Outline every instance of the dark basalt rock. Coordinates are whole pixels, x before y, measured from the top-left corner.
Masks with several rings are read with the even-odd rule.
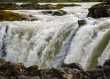
[[[0,59],[0,79],[110,79],[110,59],[105,61],[106,62],[102,65],[104,66],[97,66],[93,69],[90,69],[86,71],[84,71],[80,65],[75,63],[69,64],[64,64],[62,65],[62,69],[58,70],[60,69],[53,69],[55,68],[49,69],[39,69],[37,65],[32,66],[28,67],[26,67],[22,64],[17,64],[5,61],[2,59]]]
[[[41,75],[40,74],[40,70],[39,70],[37,65],[33,65],[35,66],[31,66],[27,68],[26,69],[26,75],[37,76]]]
[[[80,65],[75,63],[70,63],[72,64],[63,64],[62,66],[64,70],[64,77],[67,79],[82,79],[85,78],[83,79],[87,78],[83,75],[86,74],[83,70],[81,66]]]
[[[106,3],[95,4],[97,5],[95,5],[90,8],[89,9],[88,17],[98,18],[105,17],[110,17],[110,13],[109,8],[110,10],[110,4],[109,4],[105,2]]]
[[[78,20],[78,25],[81,26],[85,25],[86,24],[86,20]]]
[[[62,67],[64,68],[68,68],[75,69],[82,70],[82,68],[79,64],[73,63],[69,64],[63,64]]]
[[[67,12],[63,10],[57,10],[59,11],[55,11],[51,14],[54,16],[62,16],[67,14]]]
[[[103,71],[106,77],[110,78],[110,59],[108,59],[108,61],[107,59],[103,65]]]
[[[47,15],[48,14],[52,15],[53,16],[62,16],[67,14],[67,12],[63,10],[59,10],[53,11],[49,10],[51,11],[42,11],[42,13]]]
[[[8,62],[4,63],[4,64],[0,66],[0,75],[9,76],[14,76],[19,75],[23,73],[24,73],[25,68],[22,64],[18,64],[16,65],[12,63]]]
[[[59,70],[55,69],[51,68],[53,69],[46,70],[45,75],[45,79],[64,79],[63,74],[64,73]]]
[[[103,65],[104,66],[110,66],[110,59],[108,59],[108,61],[107,59]]]
[[[106,4],[110,4],[110,0],[104,0],[102,1],[106,3]]]

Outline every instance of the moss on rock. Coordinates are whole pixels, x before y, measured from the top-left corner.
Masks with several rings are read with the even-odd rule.
[[[18,21],[25,20],[29,20],[29,18],[25,15],[20,15],[20,14],[9,11],[7,11],[1,10],[0,13],[0,21]]]

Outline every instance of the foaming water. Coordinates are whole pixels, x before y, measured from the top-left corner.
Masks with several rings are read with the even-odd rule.
[[[81,6],[71,7],[65,7],[61,10],[66,10],[67,14],[63,16],[60,16],[44,15],[41,10],[35,11],[37,10],[21,10],[23,11],[17,10],[18,11],[14,10],[12,11],[23,14],[32,15],[38,19],[37,21],[8,21],[0,22],[0,57],[8,61],[11,61],[17,63],[22,63],[26,66],[37,65],[41,68],[49,68],[53,67],[57,68],[61,66],[62,62],[67,64],[72,63],[79,63],[85,69],[93,67],[97,65],[98,64],[103,64],[103,62],[107,59],[109,59],[110,55],[109,51],[110,45],[110,18],[105,18],[95,19],[88,17],[86,17],[88,12],[88,8],[91,6],[83,2]],[[87,24],[80,26],[78,25],[78,20],[85,20]]]

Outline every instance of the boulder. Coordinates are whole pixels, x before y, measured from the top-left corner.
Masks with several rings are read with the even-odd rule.
[[[82,68],[79,64],[73,63],[69,64],[63,64],[62,66],[64,70],[64,78],[69,79],[80,79],[85,78],[83,74],[84,74],[84,72]]]
[[[64,68],[68,68],[75,69],[82,70],[82,68],[79,64],[75,63],[70,63],[72,64],[63,64],[62,67]]]
[[[85,25],[86,24],[86,20],[78,20],[78,25],[81,26]]]
[[[101,4],[97,4],[93,6],[90,8],[89,9],[88,17],[98,18],[105,17],[110,17],[110,10],[109,12],[110,8],[110,4],[104,3],[99,3]]]
[[[9,76],[14,76],[19,75],[24,73],[25,69],[24,65],[20,64],[16,64],[8,62],[6,62],[0,66],[0,75]]]
[[[27,68],[26,69],[26,75],[35,76],[39,76],[40,74],[40,70],[39,70],[37,65],[32,65],[34,66],[31,66]]]
[[[106,77],[110,78],[110,59],[108,59],[108,61],[107,59],[103,65],[103,71]]]

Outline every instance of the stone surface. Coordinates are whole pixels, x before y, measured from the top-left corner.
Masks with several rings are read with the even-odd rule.
[[[105,17],[110,17],[110,4],[109,4],[105,2],[106,3],[100,3],[95,5],[90,8],[89,9],[88,17],[98,18]]]
[[[104,66],[96,66],[95,68],[87,70],[88,71],[84,71],[80,65],[75,63],[69,64],[63,64],[61,68],[62,69],[53,69],[55,68],[49,69],[39,69],[37,65],[31,66],[27,68],[28,67],[26,67],[22,64],[17,64],[6,61],[2,59],[0,59],[0,79],[110,79],[110,60],[104,61],[106,62],[102,65]]]

